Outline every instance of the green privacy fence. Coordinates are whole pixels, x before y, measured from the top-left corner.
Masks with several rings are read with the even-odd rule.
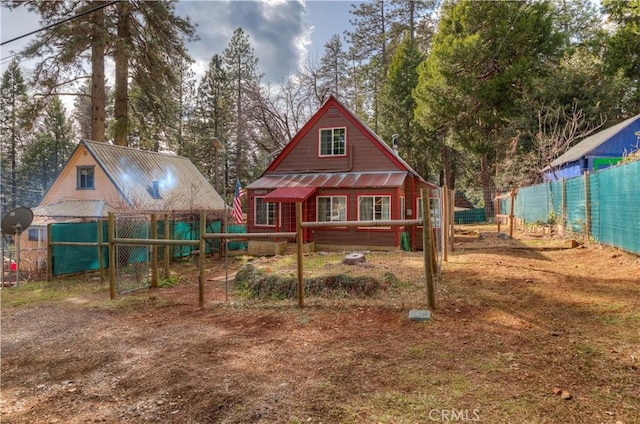
[[[61,246],[53,244],[51,248],[51,267],[52,275],[63,275],[99,269],[98,247],[92,246]],[[81,223],[60,223],[51,225],[50,242],[63,242],[98,243],[98,222],[83,222]],[[172,231],[169,238],[175,240],[200,240],[199,221],[175,221],[170,223],[169,227]],[[172,246],[170,252],[171,258],[189,257],[196,246]],[[135,255],[129,254],[127,259],[130,264],[139,261],[141,256],[148,256],[148,246],[134,248]],[[205,252],[209,254],[220,251],[220,239],[207,240]],[[228,246],[229,250],[247,250],[247,241],[229,241]],[[214,221],[207,224],[207,233],[221,233],[221,221]],[[246,225],[230,225],[226,228],[228,233],[246,233]],[[108,243],[107,221],[100,221],[103,243]],[[158,238],[165,238],[164,221],[158,221],[157,226]],[[146,221],[136,224],[147,227],[135,233],[150,234],[150,222]],[[103,263],[105,267],[109,266],[108,246],[104,246],[103,251]],[[164,247],[159,247],[158,256],[162,257]]]
[[[640,162],[636,162],[610,167],[595,173],[560,181],[551,182],[518,189],[514,206],[514,216],[521,219],[527,224],[560,224],[570,231],[591,236],[598,242],[614,246],[630,252],[640,253]],[[500,211],[509,210],[510,199],[500,199]]]
[[[456,211],[454,213],[454,224],[471,224],[482,223],[486,221],[486,217],[484,208],[476,208],[468,210]]]
[[[99,264],[98,247],[72,246],[61,246],[53,245],[51,248],[51,267],[53,275],[61,275],[99,269]],[[63,242],[73,242],[98,243],[98,223],[94,222],[83,222],[81,223],[66,223],[52,224],[50,232],[50,241]],[[101,222],[102,236],[102,240],[106,242],[108,237],[107,226],[107,222]],[[103,248],[103,262],[107,267],[108,263],[108,248]]]

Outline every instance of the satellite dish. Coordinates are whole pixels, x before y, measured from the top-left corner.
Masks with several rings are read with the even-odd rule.
[[[30,208],[22,207],[18,207],[8,212],[3,218],[1,224],[2,233],[9,235],[10,234],[19,234],[25,230],[31,225],[33,218],[33,213]]]

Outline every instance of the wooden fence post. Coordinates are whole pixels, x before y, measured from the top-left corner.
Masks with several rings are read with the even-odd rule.
[[[151,288],[158,288],[158,249],[157,245],[151,245]],[[156,214],[151,214],[151,239],[155,240],[158,238],[157,225],[157,219]]]
[[[449,203],[449,191],[446,185],[442,188],[443,197],[441,198],[442,212],[440,221],[440,225],[443,236],[443,261],[448,263],[448,246],[449,242],[448,229]],[[423,216],[429,215],[429,223],[430,221],[430,209],[423,210]],[[429,204],[427,201],[427,207]],[[424,201],[423,204],[424,207]]]
[[[424,189],[420,189],[421,195],[423,215],[423,249],[427,302],[429,308],[435,310],[436,307],[433,270],[431,249],[432,249],[431,237],[432,233],[431,218],[428,192]]]
[[[298,288],[298,299],[299,307],[302,308],[304,307],[304,287],[303,264],[303,245],[304,241],[303,239],[302,216],[302,202],[296,202],[296,228],[297,250],[297,266]]]
[[[163,265],[164,269],[163,270],[164,278],[167,279],[170,277],[170,247],[167,243],[164,247],[164,261]],[[164,239],[169,240],[171,235],[170,230],[170,223],[168,214],[164,214]]]
[[[99,272],[100,284],[103,285],[105,281],[104,280],[104,271],[103,248],[103,242],[102,221],[97,219],[97,231],[98,253],[98,262]]]
[[[448,221],[450,232],[448,232],[450,239],[449,245],[452,253],[455,249],[454,245],[455,239],[455,190],[451,189],[449,197],[449,217]]]
[[[516,193],[516,189],[512,188],[510,198],[510,203],[509,224],[509,236],[511,240],[513,238],[514,218],[514,210]]]
[[[591,206],[590,195],[590,174],[588,170],[584,173],[584,180],[585,202],[585,235],[588,237],[591,232],[591,214],[590,210]]]
[[[52,224],[47,224],[47,281],[53,281],[53,245],[51,244],[52,240]]]
[[[564,176],[561,181],[561,216],[559,221],[562,227],[562,230],[565,235],[566,233],[565,229],[566,225],[567,214],[566,205],[566,179]]]
[[[115,235],[115,218],[113,212],[109,212],[108,217],[108,229],[109,251],[109,259],[110,281],[110,299],[113,300],[116,298],[116,264],[115,241],[114,243]]]
[[[205,256],[205,244],[206,222],[206,211],[202,210],[200,212],[200,229],[199,252],[198,258],[199,272],[199,305],[200,309],[204,309],[204,278]]]

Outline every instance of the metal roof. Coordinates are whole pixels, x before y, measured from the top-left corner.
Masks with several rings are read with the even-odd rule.
[[[93,156],[120,193],[130,208],[142,211],[179,211],[203,209],[208,210],[222,210],[226,207],[224,201],[188,158],[102,143],[83,140],[81,142]],[[157,195],[154,195],[154,180],[158,189]]]
[[[282,202],[286,203],[297,202],[302,202],[308,199],[312,195],[316,192],[316,187],[281,187],[269,193],[264,197],[265,201],[274,202]]]
[[[640,114],[635,116],[588,137],[581,141],[551,163],[551,167],[556,167],[580,159],[610,139],[625,128],[634,123],[635,121],[640,119]]]
[[[114,211],[114,209],[103,200],[66,200],[44,206],[40,206],[33,208],[34,216],[65,217],[97,218],[106,217],[110,211]]]
[[[327,173],[287,174],[278,174],[274,173],[265,175],[247,186],[248,189],[274,189],[282,187],[303,187],[326,188],[367,188],[398,187],[402,186],[409,172],[407,171],[389,171],[385,172],[361,172]]]
[[[34,216],[32,226],[37,226],[46,225],[51,222],[56,222],[61,220],[65,222],[72,222],[81,221],[87,219],[93,219],[106,218],[109,212],[113,212],[116,210],[103,200],[67,200],[43,206],[39,206],[32,209]]]

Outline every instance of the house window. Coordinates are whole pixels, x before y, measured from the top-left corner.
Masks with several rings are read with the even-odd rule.
[[[435,198],[429,198],[430,207],[431,213],[431,226],[438,228],[440,227],[440,214],[439,199]],[[417,215],[416,219],[423,220],[423,212],[422,197],[416,199],[416,207]]]
[[[266,202],[263,197],[254,197],[255,207],[254,209],[255,213],[254,220],[256,226],[276,226],[276,203],[270,202]]]
[[[95,167],[93,166],[77,166],[77,189],[95,189],[95,184],[94,171]]]
[[[346,221],[346,196],[337,196],[325,197],[319,196],[317,199],[317,222],[325,222]]]
[[[46,229],[39,227],[30,227],[28,230],[28,240],[31,241],[44,241],[45,239],[45,233]]]
[[[358,217],[359,221],[374,221],[391,220],[390,196],[364,196],[359,198]]]
[[[320,156],[341,156],[345,155],[346,135],[346,128],[342,128],[320,129]]]

